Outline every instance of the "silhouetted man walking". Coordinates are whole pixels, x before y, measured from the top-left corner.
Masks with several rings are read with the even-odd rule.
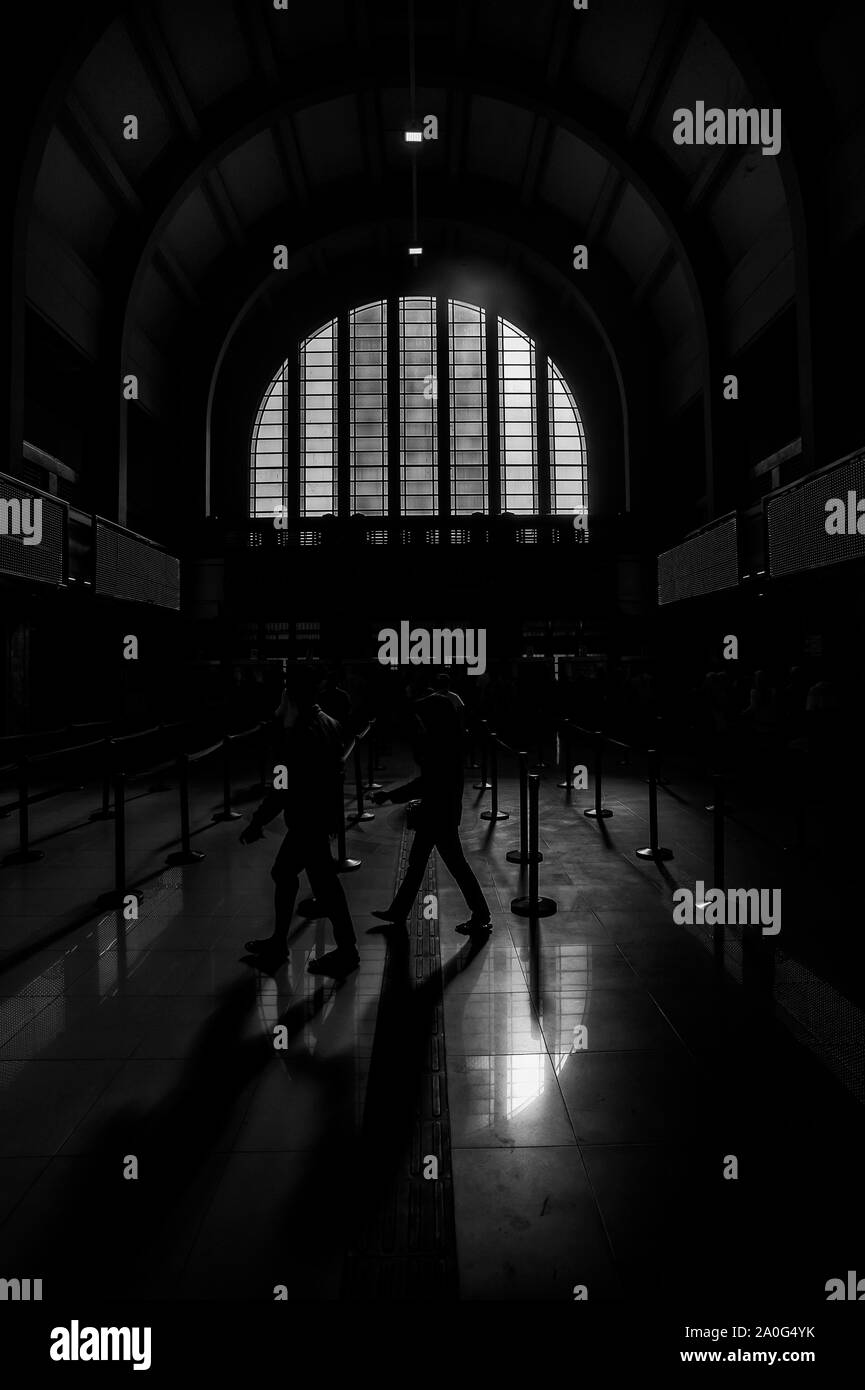
[[[389,801],[401,803],[420,797],[406,874],[389,909],[372,913],[382,921],[403,924],[422,883],[429,856],[436,849],[463,893],[471,914],[470,920],[455,928],[465,934],[490,929],[490,914],[483,892],[464,854],[459,833],[462,811],[463,779],[463,749],[459,715],[445,695],[434,693],[418,701],[415,707],[419,728],[416,754],[422,775],[403,786],[388,792],[377,792],[372,799],[379,805]]]
[[[246,942],[246,949],[271,964],[285,957],[287,937],[299,887],[299,873],[305,869],[316,901],[320,902],[332,923],[336,949],[310,962],[309,971],[341,977],[356,969],[359,963],[354,928],[346,899],[330,849],[330,836],[336,831],[341,810],[340,783],[346,740],[340,725],[316,704],[313,683],[302,671],[288,677],[277,714],[278,730],[275,764],[286,768],[286,790],[270,789],[239,839],[246,845],[263,837],[263,827],[283,811],[287,832],[271,871],[275,886],[275,925],[272,937]]]

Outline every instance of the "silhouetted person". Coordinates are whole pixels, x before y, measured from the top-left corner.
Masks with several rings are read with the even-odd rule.
[[[465,733],[465,705],[461,697],[451,689],[450,675],[446,672],[442,672],[436,678],[436,691],[445,697],[457,712],[461,734]]]
[[[271,964],[285,957],[287,937],[299,887],[299,873],[305,869],[316,901],[321,904],[332,924],[336,950],[310,962],[309,971],[340,977],[353,971],[359,964],[354,928],[344,892],[330,850],[330,836],[337,830],[342,807],[339,789],[347,737],[334,719],[324,713],[316,702],[312,676],[302,672],[288,677],[277,714],[278,725],[274,764],[287,768],[286,790],[270,789],[239,839],[246,845],[263,837],[263,827],[283,811],[287,832],[271,871],[275,886],[275,923],[272,937],[246,942],[246,949]]]
[[[419,730],[415,753],[421,770],[420,776],[399,788],[374,794],[373,800],[380,805],[390,800],[399,805],[419,796],[420,802],[415,821],[415,832],[405,876],[390,907],[372,914],[389,923],[404,924],[422,883],[430,855],[435,848],[463,893],[471,914],[470,920],[456,928],[465,934],[490,929],[489,909],[479,883],[465,857],[459,835],[463,790],[462,740],[458,714],[445,695],[434,693],[418,701],[415,707]]]
[[[338,673],[332,670],[328,672],[318,689],[318,702],[324,713],[339,722],[347,738],[352,724],[352,702],[348,693],[339,683]]]

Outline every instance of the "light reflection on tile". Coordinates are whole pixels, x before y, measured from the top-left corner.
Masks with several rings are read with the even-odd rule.
[[[453,1144],[457,1146],[507,1146],[533,1144],[570,1144],[576,1142],[549,1058],[543,1054],[517,1053],[455,1056],[450,1059],[448,1082]]]

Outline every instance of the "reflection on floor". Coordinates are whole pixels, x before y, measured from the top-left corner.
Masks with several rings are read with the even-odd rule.
[[[819,1040],[777,1007],[780,942],[728,940],[723,971],[699,931],[672,925],[671,890],[709,874],[710,827],[672,800],[663,804],[665,838],[675,851],[667,875],[632,856],[646,837],[645,790],[634,775],[614,783],[613,818],[604,828],[582,818],[586,793],[566,799],[549,772],[542,788],[542,891],[558,900],[558,914],[533,924],[509,912],[523,881],[504,855],[517,839],[516,788],[505,778],[499,799],[513,818],[490,827],[472,790],[465,793],[464,838],[494,911],[494,932],[479,948],[452,931],[464,915],[459,893],[441,867],[427,885],[439,902],[422,970],[413,946],[369,932],[371,909],[388,903],[404,838],[403,812],[388,807],[349,831],[349,848],[364,865],[344,878],[360,940],[362,969],[340,985],[306,974],[306,960],[331,942],[327,923],[297,920],[288,963],[269,976],[244,959],[243,942],[270,929],[270,866],[279,838],[243,849],[236,825],[213,825],[195,841],[208,855],[199,865],[159,870],[175,817],[169,797],[142,798],[130,815],[135,879],[148,878],[137,922],[112,912],[86,917],[110,863],[110,826],[84,824],[45,842],[45,862],[1,874],[0,989],[0,1264],[6,1277],[43,1278],[45,1300],[83,1289],[124,1297],[250,1299],[364,1297],[362,1218],[407,1172],[430,1152],[442,1160],[431,1236],[415,1197],[406,1196],[406,1228],[377,1246],[407,1255],[396,1296],[565,1299],[581,1284],[591,1300],[740,1296],[825,1300],[825,1281],[854,1267],[863,1246],[851,1205],[862,1169],[861,1112],[852,1093],[863,1038],[858,1011],[834,994],[819,996],[823,1019],[838,1018],[834,1075]],[[454,1276],[432,1286],[422,1268],[425,1239]],[[800,1015],[823,984],[800,970]],[[397,1120],[402,1109],[427,1118],[410,1134]],[[742,886],[762,886],[751,864]]]

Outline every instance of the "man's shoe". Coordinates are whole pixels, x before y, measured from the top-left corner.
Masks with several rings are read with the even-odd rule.
[[[492,921],[488,918],[471,918],[470,920],[455,927],[455,932],[466,935],[472,935],[492,932]]]
[[[372,910],[371,915],[377,918],[383,922],[391,925],[404,926],[406,921],[406,917],[398,917],[393,914],[392,910]]]
[[[343,978],[358,968],[360,963],[360,957],[356,951],[344,951],[336,949],[310,961],[307,968],[309,973],[326,975],[336,978]]]

